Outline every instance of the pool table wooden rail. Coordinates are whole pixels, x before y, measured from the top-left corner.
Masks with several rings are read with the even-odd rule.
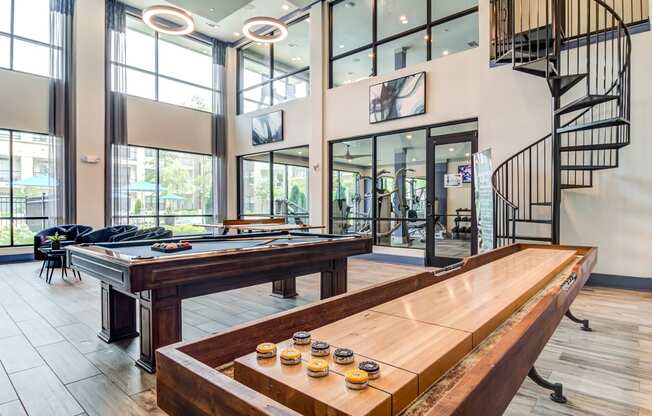
[[[325,238],[319,241],[294,243],[289,245],[265,246],[204,252],[200,253],[184,252],[143,259],[138,258],[130,259],[117,251],[97,245],[68,246],[68,263],[73,267],[102,280],[108,280],[117,289],[132,293],[161,288],[191,285],[206,280],[204,290],[194,288],[195,294],[188,293],[188,297],[211,293],[217,290],[227,290],[272,281],[276,278],[287,278],[287,269],[292,268],[295,276],[299,276],[333,269],[333,261],[343,259],[353,255],[371,253],[371,237],[354,236],[332,239]]]
[[[442,388],[438,381],[406,410],[405,414],[410,416],[461,415],[500,415],[507,407],[558,324],[585,283],[597,259],[597,249],[585,247],[547,246],[516,244],[466,259],[461,267],[438,274],[427,272],[397,279],[354,292],[341,295],[229,329],[197,341],[181,342],[157,350],[157,398],[159,407],[172,415],[245,415],[286,416],[299,414],[214,369],[228,365],[247,351],[253,351],[258,343],[266,341],[281,342],[298,330],[312,330],[445,280],[527,248],[555,248],[575,250],[580,257],[564,270],[573,272],[573,277],[565,287],[554,286],[546,291],[514,326],[457,377],[453,385],[446,387],[445,395],[434,394]]]

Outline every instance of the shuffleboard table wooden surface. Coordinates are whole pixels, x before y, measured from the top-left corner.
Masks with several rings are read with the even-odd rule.
[[[536,359],[586,281],[597,259],[597,249],[581,247],[524,245],[518,244],[469,258],[461,267],[438,274],[426,272],[346,294],[230,329],[203,339],[169,346],[158,351],[157,396],[159,407],[173,415],[416,415],[497,415],[503,412],[527,375],[553,391],[553,398],[562,402],[562,387],[542,380],[533,368]],[[310,357],[310,346],[294,345],[302,353],[302,362],[295,366],[281,365],[279,357],[258,359],[254,348],[261,342],[277,342],[278,353],[292,345],[292,333],[299,331],[311,331],[313,340],[327,341],[334,348],[348,348],[356,352],[353,364],[336,364],[329,355],[330,374],[317,380],[308,376],[306,367]],[[345,386],[344,373],[366,360],[378,361],[382,375],[363,390],[350,390]]]

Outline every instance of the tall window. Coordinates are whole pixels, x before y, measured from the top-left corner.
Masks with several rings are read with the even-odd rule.
[[[5,130],[0,130],[0,246],[15,246],[33,244],[33,235],[48,226],[48,216],[52,186],[49,173],[49,139],[47,135]]]
[[[289,25],[288,35],[284,40],[271,45],[254,42],[246,45],[238,50],[238,113],[246,113],[309,95],[309,71],[310,51],[309,18],[303,18]]]
[[[49,0],[0,0],[0,68],[4,68],[44,76],[49,76],[50,43],[50,11]]]
[[[331,70],[330,87],[336,87],[393,71],[478,46],[479,33],[478,24],[478,0],[339,0],[330,4],[331,32],[330,64]]]
[[[129,223],[145,227],[161,226],[172,230],[175,235],[186,235],[204,233],[205,229],[194,225],[212,222],[213,203],[212,186],[212,158],[208,155],[185,153],[144,147],[130,146],[128,159],[129,169]]]
[[[240,218],[267,217],[285,218],[289,223],[307,222],[308,218],[309,176],[309,155],[308,146],[239,157],[239,190],[240,194],[238,214]]]
[[[127,16],[126,53],[127,94],[209,112],[212,111],[212,46],[201,41],[181,36],[170,36],[157,33],[145,25],[139,17]],[[113,65],[120,65],[114,61]]]

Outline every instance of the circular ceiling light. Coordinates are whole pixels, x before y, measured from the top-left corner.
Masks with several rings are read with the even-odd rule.
[[[145,9],[142,13],[142,19],[145,24],[154,30],[161,33],[172,35],[185,35],[193,32],[195,28],[194,20],[191,14],[185,10],[174,6],[164,5],[156,5]],[[167,26],[160,23],[156,18],[159,18],[171,21],[179,26],[171,27]]]
[[[246,37],[252,40],[263,43],[273,43],[278,42],[286,38],[288,34],[288,29],[286,24],[281,20],[270,17],[253,17],[245,21],[243,26],[242,31]],[[254,32],[256,29],[262,27],[271,27],[275,30],[269,34],[265,35],[260,35]]]

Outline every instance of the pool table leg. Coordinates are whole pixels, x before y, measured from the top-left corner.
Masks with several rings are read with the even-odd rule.
[[[321,272],[321,299],[324,299],[341,294],[346,293],[347,289],[347,257],[342,258],[331,261],[329,269]]]
[[[109,343],[122,339],[135,337],[139,335],[136,326],[136,299],[131,296],[127,295],[116,290],[109,284],[105,282],[101,282],[101,332],[98,334],[99,338]]]
[[[287,279],[272,282],[272,295],[277,297],[286,298],[292,298],[298,296],[298,294],[296,291],[296,277],[292,277]]]
[[[155,373],[155,351],[159,348],[177,342],[181,340],[181,298],[177,287],[172,287],[140,292],[139,297],[139,308],[141,328],[140,347],[140,357],[135,363],[150,373]]]

